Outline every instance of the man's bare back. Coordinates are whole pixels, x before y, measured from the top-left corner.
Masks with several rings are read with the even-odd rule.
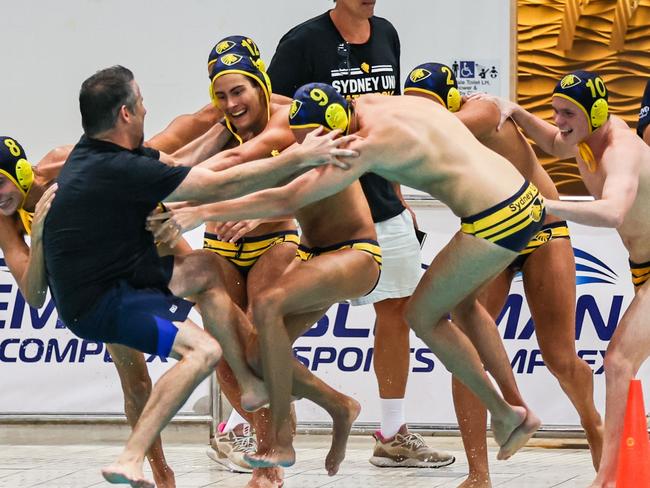
[[[457,118],[442,107],[416,97],[386,97],[365,95],[354,101],[352,128],[360,136],[367,140],[352,146],[361,152],[360,163],[367,162],[368,169],[388,179],[426,192],[446,203],[457,216],[466,216],[480,212],[512,196],[514,187],[520,187],[524,180],[517,170],[505,159],[482,145]]]

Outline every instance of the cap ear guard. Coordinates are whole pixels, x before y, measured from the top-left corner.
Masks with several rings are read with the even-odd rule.
[[[447,95],[447,108],[452,112],[456,112],[460,109],[462,101],[462,97],[458,89],[454,87],[451,87]]]
[[[219,108],[218,105],[218,104],[214,90],[212,81],[211,80],[209,87],[209,94],[211,102],[214,107]]]
[[[592,106],[590,112],[591,125],[592,125],[594,129],[601,127],[608,119],[608,101],[602,98],[595,101]]]
[[[348,127],[349,123],[349,119],[347,111],[341,104],[337,103],[333,103],[327,107],[325,114],[325,118],[330,129],[335,130],[337,129],[343,132],[345,132]]]
[[[24,190],[28,191],[31,186],[33,182],[34,176],[33,170],[31,164],[24,158],[17,161],[16,166],[16,174],[19,186]]]

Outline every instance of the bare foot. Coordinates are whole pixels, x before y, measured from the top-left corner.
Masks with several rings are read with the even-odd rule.
[[[503,446],[507,441],[516,428],[524,422],[527,414],[525,407],[515,406],[511,406],[512,410],[508,416],[504,419],[497,419],[493,417],[491,420],[491,429],[495,440],[499,446]]]
[[[287,467],[292,466],[295,462],[295,451],[290,443],[288,446],[284,446],[276,445],[267,450],[261,451],[259,450],[254,453],[248,453],[244,455],[244,459],[254,468],[267,468],[279,466],[282,467]]]
[[[588,488],[616,488],[616,482],[614,481],[610,483],[603,482],[599,482],[597,477],[597,479],[592,482],[592,484],[590,484]]]
[[[592,458],[592,462],[596,472],[598,472],[600,466],[600,462],[602,453],[603,443],[603,436],[604,434],[602,422],[595,428],[591,431],[585,430],[586,436],[590,449],[591,456]]]
[[[532,435],[537,431],[541,424],[541,420],[530,411],[528,411],[526,418],[512,433],[508,439],[504,444],[500,444],[501,447],[497,455],[497,460],[507,460],[526,444]]]
[[[269,407],[269,403],[270,401],[267,389],[263,381],[256,377],[254,377],[249,384],[241,386],[241,405],[244,410],[248,412],[255,412],[263,408]]]
[[[176,488],[175,475],[173,471],[170,466],[165,464],[161,470],[152,470],[154,480],[156,488]]]
[[[338,472],[340,465],[345,457],[346,447],[350,431],[353,423],[360,413],[361,407],[359,403],[350,397],[343,396],[340,406],[340,412],[332,414],[333,424],[332,441],[330,450],[326,457],[325,466],[329,476],[333,476]]]
[[[102,469],[102,474],[106,481],[112,484],[130,484],[131,487],[136,488],[155,488],[154,483],[144,478],[142,468],[137,466],[137,463],[133,465],[123,464],[117,462]]]
[[[284,470],[280,467],[274,467],[272,468],[256,468],[253,472],[251,480],[248,483],[245,488],[282,488],[284,481],[283,482]]]
[[[474,475],[470,475],[456,488],[492,488],[491,481],[489,475],[485,476]]]

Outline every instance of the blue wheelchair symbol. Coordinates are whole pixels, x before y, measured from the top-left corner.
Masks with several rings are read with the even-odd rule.
[[[459,78],[474,78],[476,75],[476,66],[475,62],[471,61],[461,61],[460,63]]]

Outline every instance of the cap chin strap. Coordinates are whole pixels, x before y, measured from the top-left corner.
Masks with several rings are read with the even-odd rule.
[[[31,229],[33,218],[33,214],[25,210],[21,206],[17,211],[22,223],[25,230],[28,235],[32,234],[31,233]]]
[[[585,163],[590,173],[595,173],[597,169],[597,161],[592,150],[588,144],[583,141],[578,144],[578,148],[580,156]]]

